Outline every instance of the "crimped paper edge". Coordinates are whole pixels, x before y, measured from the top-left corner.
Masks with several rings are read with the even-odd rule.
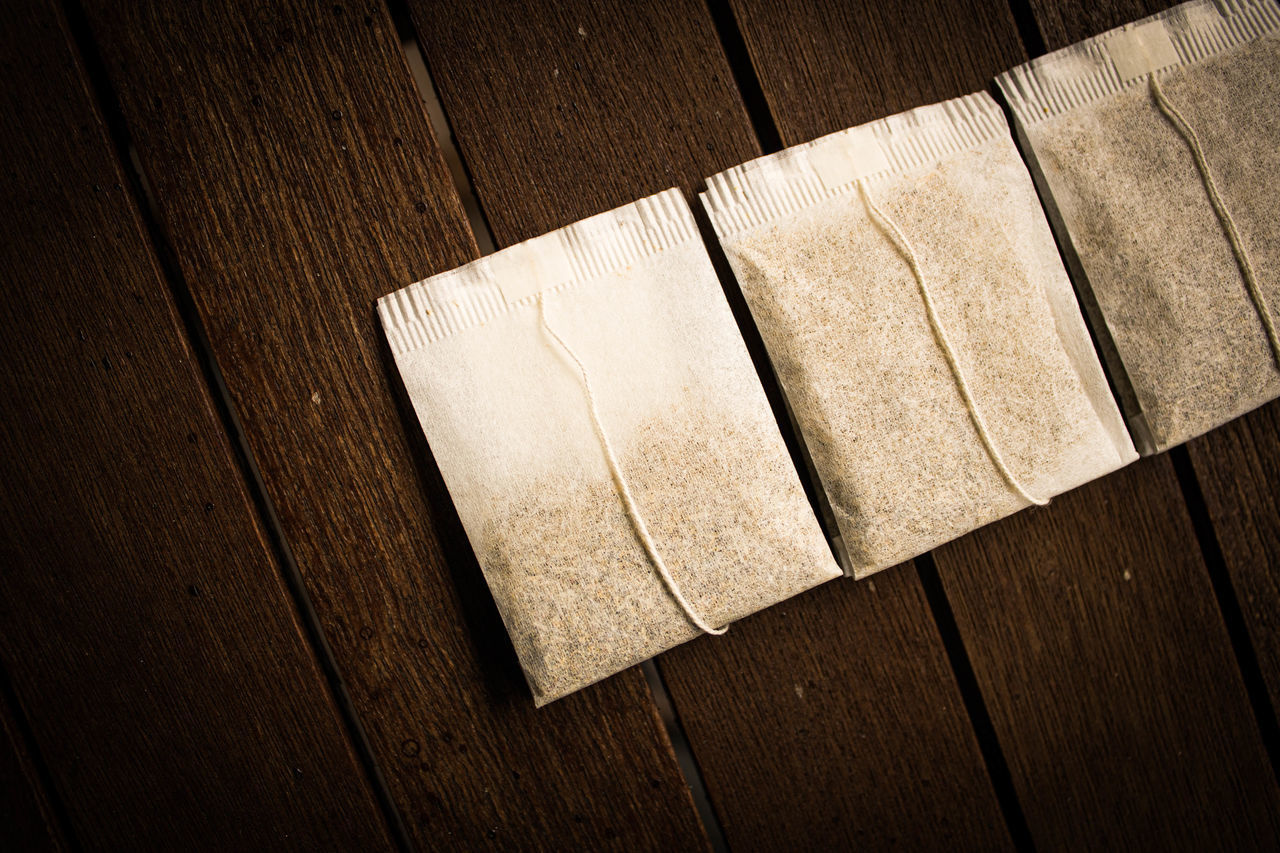
[[[672,188],[510,247],[447,272],[432,276],[381,298],[376,308],[394,355],[420,349],[521,306],[532,304],[540,292],[556,292],[606,276],[643,259],[700,237],[689,206],[679,188]],[[544,259],[552,259],[542,268],[559,271],[553,278],[506,288],[504,297],[504,276],[509,282],[513,267],[524,267]],[[507,298],[517,292],[519,298]],[[528,274],[537,277],[536,269]]]
[[[734,167],[708,178],[706,191],[698,195],[718,236],[722,239],[787,216],[833,197],[855,192],[856,180],[832,187],[824,184],[809,157],[812,153],[848,137],[870,134],[879,143],[889,167],[866,175],[869,180],[914,170],[976,147],[1002,134],[1010,134],[1003,111],[993,97],[984,91],[917,108],[828,135]]]
[[[1111,47],[1116,36],[1155,23],[1163,26],[1177,54],[1177,62],[1152,71],[1193,64],[1280,30],[1280,7],[1272,0],[1191,0],[1164,11],[1073,44],[1018,66],[998,76],[995,81],[1018,121],[1029,126],[1142,83],[1146,75],[1125,80],[1117,70]]]

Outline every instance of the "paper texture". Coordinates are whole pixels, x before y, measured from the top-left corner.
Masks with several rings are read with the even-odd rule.
[[[1191,439],[1280,395],[1280,378],[1259,311],[1246,286],[1240,264],[1187,138],[1157,103],[1150,84],[1153,72],[1163,93],[1193,131],[1204,154],[1210,178],[1239,234],[1244,254],[1270,307],[1280,302],[1280,225],[1271,178],[1280,172],[1280,9],[1270,2],[1209,3],[1192,2],[1046,56],[1004,74],[997,81],[1014,110],[1020,138],[1093,327],[1135,442],[1143,454],[1155,453]],[[1131,48],[1151,61],[1116,52],[1116,45]]]
[[[836,192],[818,182],[805,162],[823,140],[714,176],[703,199],[758,326],[840,530],[848,571],[859,577],[897,563],[1028,505],[1002,479],[982,443],[931,326],[911,266],[852,184]],[[877,121],[856,130],[872,134],[893,168],[865,181],[868,193],[907,237],[990,436],[1017,477],[1037,498],[1051,498],[1137,458],[1095,354],[1031,182],[996,103],[983,93]]]
[[[717,628],[840,574],[807,500],[687,205],[678,190],[669,190],[411,286],[380,301],[379,311],[406,387],[539,705],[544,704],[700,634],[659,578],[625,507],[591,416],[594,407],[655,548],[698,615]],[[589,396],[574,358],[590,378]]]

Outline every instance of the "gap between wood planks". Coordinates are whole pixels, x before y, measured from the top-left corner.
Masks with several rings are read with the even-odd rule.
[[[394,802],[312,604],[247,440],[240,420],[186,282],[162,229],[157,205],[130,138],[124,118],[79,0],[62,0],[63,9],[93,97],[107,127],[116,156],[129,183],[131,193],[147,233],[147,237],[175,301],[176,308],[247,487],[307,639],[321,669],[368,782],[399,851],[413,850],[405,825]]]
[[[475,193],[470,172],[455,143],[455,137],[421,53],[408,8],[397,0],[388,0],[387,4],[397,30],[406,61],[471,228],[481,257],[491,254],[497,249],[492,233]],[[709,799],[703,778],[661,673],[654,660],[640,664],[679,767],[692,796],[697,813],[714,853],[727,853],[728,848],[720,822]]]
[[[41,752],[25,711],[15,691],[7,668],[0,661],[0,707],[0,740],[5,736],[5,715],[12,730],[8,734],[11,739],[20,740],[36,779],[32,781],[38,784],[37,799],[42,795],[41,812],[46,806],[50,814],[42,814],[50,833],[49,843],[56,849],[79,851],[84,849],[75,833],[66,804],[54,782],[53,777]]]
[[[1257,654],[1250,640],[1246,623],[1189,454],[1185,445],[1168,450],[1210,579],[1211,584],[1248,696],[1273,771],[1280,783],[1280,727],[1261,668]]]

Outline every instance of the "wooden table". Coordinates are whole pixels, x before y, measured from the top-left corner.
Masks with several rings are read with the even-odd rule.
[[[1280,844],[1280,623],[1280,407],[1275,406],[861,583],[835,582],[657,659],[536,712],[373,314],[376,297],[479,254],[463,202],[478,205],[483,237],[502,247],[676,184],[690,194],[707,175],[781,146],[988,85],[995,74],[1027,58],[1153,11],[1161,0],[938,0],[900,4],[748,0],[566,0],[545,4],[417,0],[217,4],[13,0],[3,5],[3,253],[0,589],[0,848],[235,849],[523,848],[554,849],[1276,849]],[[423,57],[448,122],[430,123],[401,45]],[[732,283],[725,279],[755,357],[762,349]],[[440,143],[462,157],[451,174]]]

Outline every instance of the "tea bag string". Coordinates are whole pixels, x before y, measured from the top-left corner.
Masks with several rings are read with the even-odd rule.
[[[864,177],[857,182],[860,193],[867,207],[908,264],[916,280],[934,338],[945,358],[984,448],[1002,477],[1014,492],[1033,505],[1045,505],[1050,501],[1035,497],[1028,492],[1009,468],[993,441],[987,426],[975,402],[967,381],[959,366],[953,349],[937,313],[924,276],[910,242],[895,222],[875,204]]]
[[[1155,72],[1148,76],[1150,92],[1154,101],[1188,144],[1210,201],[1230,244],[1247,289],[1264,328],[1276,363],[1280,367],[1280,336],[1265,298],[1257,283],[1254,271],[1246,252],[1234,221],[1222,199],[1216,183],[1211,173],[1197,134],[1165,94]]]
[[[538,295],[539,316],[542,327],[570,358],[577,367],[588,404],[591,420],[597,437],[604,451],[612,477],[626,510],[629,519],[648,556],[655,566],[669,592],[690,622],[707,634],[720,635],[728,631],[728,626],[716,629],[705,621],[686,598],[661,557],[642,517],[639,512],[627,481],[621,472],[619,463],[603,425],[586,367],[576,353],[550,325],[547,319],[545,291]]]

